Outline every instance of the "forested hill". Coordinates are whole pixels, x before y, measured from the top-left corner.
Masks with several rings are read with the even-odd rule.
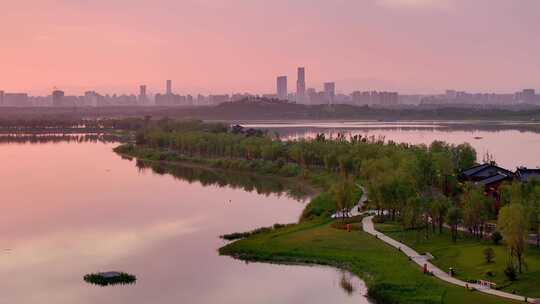
[[[225,103],[215,106],[194,107],[174,106],[165,107],[159,106],[141,106],[91,107],[46,107],[22,108],[4,107],[0,108],[0,122],[27,120],[48,120],[52,119],[61,120],[71,120],[151,116],[155,118],[163,117],[178,118],[190,118],[210,120],[348,120],[381,120],[388,121],[411,120],[485,120],[540,121],[540,108],[529,107],[525,109],[509,109],[455,108],[440,108],[412,107],[396,109],[380,108],[354,106],[350,105],[304,105],[268,99],[262,99],[246,100]]]

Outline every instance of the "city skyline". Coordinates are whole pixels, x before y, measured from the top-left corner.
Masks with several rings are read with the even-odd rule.
[[[442,95],[451,99],[458,96],[471,95],[493,94],[498,95],[515,96],[518,94],[531,95],[534,97],[526,99],[536,104],[536,88],[521,88],[513,92],[505,91],[478,91],[472,92],[456,88],[448,88],[442,91],[429,93],[406,93],[395,90],[378,90],[372,87],[356,88],[346,91],[337,89],[336,82],[327,80],[318,85],[312,85],[306,81],[306,67],[297,67],[296,72],[296,90],[289,90],[288,81],[289,77],[286,73],[275,77],[275,86],[272,92],[256,92],[245,90],[208,93],[206,95],[211,96],[239,95],[248,96],[257,96],[275,98],[292,101],[300,103],[309,103],[309,94],[315,92],[319,89],[329,103],[333,103],[335,95],[346,95],[352,97],[359,93],[378,92],[417,96],[425,96],[429,97]],[[163,84],[155,88],[155,91],[148,90],[148,84],[138,84],[138,91],[124,92],[99,92],[107,96],[136,96],[138,100],[148,101],[150,97],[170,96],[174,95],[179,96],[185,95],[190,98],[199,95],[205,95],[203,92],[176,92],[173,88],[173,80],[167,79],[163,88]],[[34,95],[27,91],[10,91],[0,87],[2,98],[5,93],[12,95],[24,95],[36,97],[50,97],[54,99],[56,93],[66,93],[66,91],[55,86],[52,91]],[[80,93],[71,91],[71,96],[81,96],[91,94],[98,94],[95,88],[86,88]]]
[[[309,85],[306,81],[306,76],[305,67],[297,67],[296,91],[289,90],[289,75],[280,75],[275,78],[275,86],[272,92],[254,92],[245,90],[224,92],[215,92],[218,94],[249,94],[255,96],[266,96],[285,97],[289,98],[294,95],[294,101],[301,103],[306,100],[309,90],[314,90],[321,89],[321,92],[328,93],[329,89],[333,95],[352,95],[358,92],[384,92],[384,90],[379,90],[372,88],[354,88],[349,91],[337,90],[335,81],[326,81],[318,86]],[[155,88],[155,91],[148,91],[148,84],[137,84],[138,91],[134,90],[131,92],[116,92],[108,93],[100,92],[108,96],[137,96],[142,98],[146,98],[157,95],[205,95],[200,92],[176,92],[173,87],[173,80],[167,79],[164,86],[162,85]],[[423,93],[403,94],[403,92],[395,92],[405,95],[434,96],[439,95],[460,94],[516,94],[521,92],[534,95],[536,94],[536,88],[521,88],[513,92],[477,91],[473,92],[462,90],[458,88],[447,89],[442,91],[430,93]],[[67,91],[61,88],[54,86],[52,90],[43,94],[32,94],[28,91],[12,91],[6,90],[0,87],[0,92],[14,94],[25,94],[29,96],[39,97],[54,96],[55,92],[70,93],[74,96],[81,96],[90,93],[94,93],[98,92],[92,88],[87,88],[81,93]],[[209,92],[207,95],[216,95]]]
[[[153,94],[147,94],[147,85],[143,84],[139,85],[138,95],[132,94],[107,94],[103,95],[93,90],[85,91],[83,95],[70,95],[55,87],[50,95],[40,96],[31,96],[25,92],[7,92],[0,89],[0,106],[23,107],[42,107],[53,106],[58,107],[115,106],[204,106],[217,105],[224,102],[239,101],[245,99],[261,98],[272,99],[310,105],[326,104],[330,105],[339,104],[346,104],[360,106],[390,107],[405,106],[442,106],[446,105],[469,106],[487,105],[496,107],[505,106],[517,106],[521,104],[534,105],[540,105],[540,96],[534,88],[526,88],[512,93],[472,92],[450,89],[442,93],[409,95],[394,91],[360,90],[355,90],[346,95],[336,91],[336,82],[324,82],[321,92],[312,87],[307,87],[305,67],[297,67],[296,92],[288,92],[288,76],[284,75],[276,77],[275,93],[265,94],[254,94],[249,92],[226,94],[212,94],[206,95],[196,94],[178,95],[173,89],[173,83],[171,79],[166,80],[164,92]]]
[[[0,74],[0,86],[4,91],[16,92],[25,91],[37,96],[49,93],[55,86],[79,95],[89,89],[106,93],[133,93],[140,83],[146,84],[151,92],[161,92],[163,79],[174,79],[179,93],[253,92],[262,93],[273,92],[275,75],[294,75],[296,65],[309,67],[309,87],[320,87],[330,79],[339,84],[339,90],[349,92],[359,88],[429,94],[455,88],[470,91],[513,92],[526,87],[539,88],[540,52],[540,26],[535,14],[540,8],[540,2],[531,0],[515,1],[492,0],[488,1],[417,0],[311,1],[302,0],[292,3],[280,0],[269,3],[258,0],[247,3],[241,0],[225,1],[188,0],[184,1],[129,1],[55,2],[44,0],[11,2],[5,6],[6,15],[0,20],[0,30],[6,47],[0,49],[0,64],[5,72]],[[320,22],[322,15],[327,22]]]

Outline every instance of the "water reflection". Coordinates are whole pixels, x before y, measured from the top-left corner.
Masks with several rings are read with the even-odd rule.
[[[141,170],[151,169],[155,173],[160,175],[169,174],[178,179],[190,183],[196,182],[206,186],[229,187],[233,189],[241,189],[249,192],[253,191],[258,194],[265,195],[275,194],[279,197],[284,195],[288,198],[300,201],[306,201],[312,193],[312,189],[303,184],[298,182],[270,176],[262,176],[254,174],[248,174],[244,172],[234,172],[194,165],[188,165],[165,163],[163,162],[136,160],[136,166]]]
[[[499,131],[514,130],[522,132],[529,132],[540,133],[540,122],[523,122],[471,121],[425,121],[417,122],[413,121],[407,122],[389,122],[367,121],[345,121],[343,122],[309,122],[289,123],[285,122],[281,123],[251,123],[243,124],[243,126],[251,128],[257,128],[273,130],[277,130],[281,134],[285,134],[289,132],[295,132],[299,129],[309,129],[313,131],[321,130],[325,131],[332,130],[335,132],[345,132],[353,130],[386,129],[391,130],[407,130],[411,131],[432,130],[436,129],[443,132],[464,131],[487,131],[494,132]]]
[[[88,142],[97,143],[97,142],[104,143],[113,143],[122,141],[124,137],[117,135],[106,133],[82,134],[75,134],[69,133],[65,134],[59,133],[42,133],[0,133],[0,144],[11,143],[29,144],[44,143],[58,143],[63,142],[84,143]]]
[[[352,295],[356,290],[356,288],[353,282],[354,277],[349,273],[347,272],[343,272],[340,281],[340,285],[341,287],[347,294]]]

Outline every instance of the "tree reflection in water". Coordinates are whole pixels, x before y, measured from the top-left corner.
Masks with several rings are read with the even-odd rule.
[[[75,143],[84,143],[88,142],[101,143],[108,143],[121,142],[124,138],[120,136],[112,134],[104,133],[82,134],[73,134],[51,133],[34,133],[30,134],[22,133],[4,133],[0,135],[0,144],[5,143],[28,143],[32,144],[49,143],[58,143],[62,142]]]
[[[306,201],[312,193],[312,189],[301,183],[282,178],[269,176],[264,176],[235,171],[231,172],[226,170],[186,164],[174,164],[166,162],[152,161],[146,161],[137,159],[136,164],[140,171],[149,170],[160,175],[168,174],[178,179],[191,183],[198,182],[205,186],[229,187],[235,189],[240,189],[250,192],[254,191],[258,194],[267,195],[275,194],[279,196],[285,196],[300,201]]]
[[[352,279],[352,275],[349,273],[344,271],[342,274],[340,281],[340,286],[348,295],[352,295],[355,291],[356,289],[353,284]]]

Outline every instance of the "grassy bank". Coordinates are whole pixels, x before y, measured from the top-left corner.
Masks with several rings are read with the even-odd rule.
[[[442,234],[430,234],[426,240],[425,231],[403,230],[401,225],[390,223],[376,224],[376,229],[395,239],[400,240],[420,253],[429,251],[435,258],[432,262],[442,269],[455,268],[457,277],[463,280],[487,280],[496,283],[499,289],[509,292],[515,291],[520,294],[536,298],[540,297],[538,286],[540,279],[540,249],[531,246],[527,252],[525,258],[528,268],[524,273],[518,276],[518,280],[513,282],[509,281],[504,274],[504,269],[507,264],[508,253],[505,245],[495,245],[490,241],[482,241],[462,235],[457,243],[452,242],[449,231],[445,230]],[[483,252],[488,246],[494,250],[495,256],[493,263],[486,263]]]
[[[362,278],[369,287],[369,294],[379,303],[512,303],[508,301],[446,284],[432,277],[426,276],[400,252],[393,249],[364,232],[349,232],[331,227],[331,221],[323,219],[314,219],[296,225],[257,235],[234,242],[220,249],[220,254],[232,256],[243,260],[278,263],[292,263],[329,265],[348,270]]]

